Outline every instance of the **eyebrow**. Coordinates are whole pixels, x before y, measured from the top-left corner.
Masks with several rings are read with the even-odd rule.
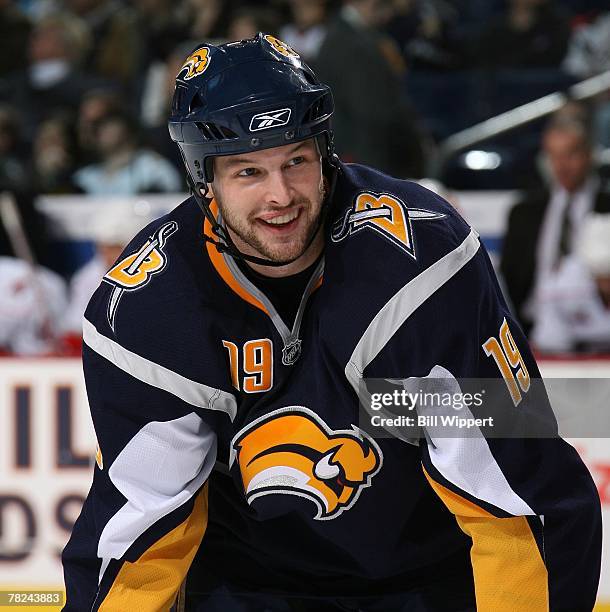
[[[254,164],[258,163],[254,159],[240,156],[241,157],[226,156],[227,158],[225,162],[225,167],[232,167],[237,165],[246,164]],[[308,143],[305,139],[305,141],[298,142],[292,150],[288,152],[288,155],[292,155]]]

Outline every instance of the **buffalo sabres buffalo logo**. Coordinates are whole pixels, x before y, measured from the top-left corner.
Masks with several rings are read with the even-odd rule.
[[[163,250],[167,238],[177,230],[179,225],[174,221],[170,221],[159,228],[144,244],[138,251],[129,255],[121,260],[110,269],[103,278],[104,281],[114,286],[108,305],[107,314],[110,326],[114,331],[114,322],[117,308],[121,297],[125,291],[132,291],[140,288],[147,284],[153,275],[165,269],[167,262],[167,258]]]
[[[187,72],[181,76],[185,80],[189,80],[197,76],[199,76],[209,67],[210,61],[210,52],[208,47],[201,47],[196,50],[187,57],[177,76],[180,76],[185,71]]]
[[[300,57],[298,53],[288,45],[279,39],[271,35],[265,35],[264,38],[277,52],[287,57],[293,57],[297,58]]]
[[[397,197],[386,193],[378,194],[365,192],[357,195],[353,205],[333,227],[332,240],[337,243],[350,235],[367,228],[376,231],[415,259],[416,257],[413,236],[412,221],[425,220],[435,220],[444,218],[446,214],[409,207]]]
[[[302,497],[313,501],[317,507],[316,520],[331,520],[352,507],[359,497],[362,489],[370,486],[372,479],[382,467],[383,455],[376,442],[356,426],[346,430],[331,430],[319,416],[305,407],[289,407],[277,410],[254,421],[237,434],[232,443],[230,465],[237,459],[241,473],[244,489],[248,503],[263,495],[284,494]]]

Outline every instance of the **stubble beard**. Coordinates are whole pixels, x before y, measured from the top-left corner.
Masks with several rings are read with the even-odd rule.
[[[245,220],[238,219],[223,203],[220,197],[216,193],[216,201],[221,212],[223,221],[232,234],[237,237],[236,245],[241,251],[246,244],[255,253],[249,253],[274,262],[282,262],[294,260],[303,255],[319,228],[322,206],[326,193],[326,180],[324,179],[319,186],[318,201],[314,203],[307,198],[296,198],[287,208],[291,210],[297,207],[301,207],[299,222],[302,226],[298,234],[290,237],[289,241],[284,242],[279,239],[274,240],[270,238],[266,240],[262,237],[264,230],[258,227],[259,223],[254,216]]]

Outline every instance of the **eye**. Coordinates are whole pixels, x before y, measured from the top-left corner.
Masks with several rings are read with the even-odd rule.
[[[242,169],[238,172],[237,176],[242,176],[246,177],[253,176],[257,173],[257,169],[250,167]]]
[[[306,157],[302,156],[298,156],[293,158],[288,162],[289,167],[290,166],[295,166],[300,164],[304,162]]]

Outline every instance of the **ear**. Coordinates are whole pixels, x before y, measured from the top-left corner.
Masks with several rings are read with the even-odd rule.
[[[209,183],[207,186],[207,192],[206,197],[214,198],[215,196],[212,183]],[[202,192],[201,195],[204,195]]]

